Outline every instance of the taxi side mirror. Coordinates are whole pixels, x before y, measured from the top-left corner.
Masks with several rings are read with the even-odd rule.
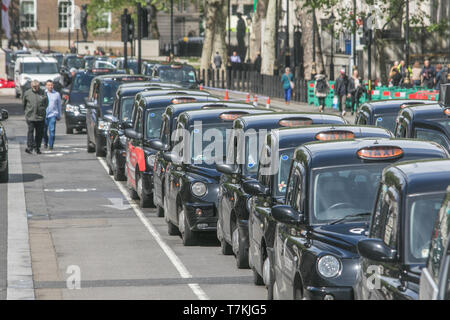
[[[227,164],[223,163],[221,164],[216,164],[216,170],[221,173],[231,175],[240,173],[239,172],[239,166],[238,166],[234,164]]]
[[[142,134],[137,132],[133,129],[126,129],[124,133],[127,138],[134,139],[140,139],[142,138]]]
[[[155,150],[160,151],[167,151],[168,149],[168,145],[164,143],[160,140],[158,139],[154,139],[156,140],[152,140],[148,142],[149,147]]]
[[[395,262],[396,258],[397,251],[391,248],[384,244],[384,242],[380,239],[369,238],[365,239],[359,241],[357,245],[357,249],[361,257],[363,257],[374,261],[381,262]]]
[[[300,213],[288,205],[277,205],[272,208],[272,215],[274,219],[278,222],[286,224],[294,225],[298,225],[304,223],[304,215]]]
[[[264,186],[259,182],[256,180],[252,180],[244,182],[243,186],[243,190],[248,194],[252,196],[269,196],[270,194],[270,189]]]
[[[163,153],[163,159],[168,162],[171,162],[177,164],[182,164],[182,159],[180,159],[180,157],[176,155],[176,153],[169,151]]]
[[[3,109],[2,108],[0,115],[0,121],[7,120],[9,116],[8,111]]]

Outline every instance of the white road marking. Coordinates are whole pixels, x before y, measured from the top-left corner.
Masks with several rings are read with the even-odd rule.
[[[175,267],[182,278],[188,279],[193,277],[184,265],[180,259],[170,247],[163,239],[159,233],[153,225],[145,216],[143,212],[138,205],[133,202],[129,195],[127,190],[123,185],[116,181],[111,177],[114,182],[127,200],[137,216],[147,229],[164,252]],[[209,298],[205,292],[201,289],[200,285],[196,283],[188,284],[188,285],[197,297],[201,300],[209,300]],[[97,158],[107,172],[109,171],[105,160],[101,158]]]
[[[10,142],[9,147],[9,168],[10,174],[8,186],[8,228],[7,263],[7,300],[35,300],[34,292],[28,229],[28,224],[25,200],[25,195],[22,174],[22,165],[20,151],[20,144],[16,142]]]
[[[58,189],[44,189],[44,192],[52,192],[59,193],[76,192],[84,193],[94,191],[98,190],[95,188],[85,188],[69,189],[65,189],[62,188]]]
[[[111,205],[104,205],[102,206],[107,207],[119,210],[121,211],[126,210],[131,208],[131,205],[127,204],[124,204],[123,198],[108,198],[108,200],[113,204]]]

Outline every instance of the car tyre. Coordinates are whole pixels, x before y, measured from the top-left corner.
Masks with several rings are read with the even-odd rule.
[[[66,134],[73,134],[73,128],[67,127],[66,128]]]
[[[153,204],[152,197],[147,196],[144,190],[143,180],[141,174],[138,173],[136,179],[137,192],[139,197],[139,204],[141,208],[147,208],[153,206]]]
[[[113,175],[115,181],[126,181],[126,177],[124,173],[121,172],[117,165],[117,156],[115,152],[112,152],[111,158]]]
[[[96,150],[95,149],[92,145],[92,144],[89,139],[89,135],[87,135],[87,151],[88,153],[92,153]]]
[[[242,240],[241,231],[236,225],[234,231],[233,229],[232,238],[232,244],[233,252],[235,256],[236,260],[236,264],[239,269],[244,269],[249,268],[248,259],[248,252],[245,248],[245,244]]]
[[[264,285],[264,282],[262,276],[257,272],[255,268],[252,268],[253,276],[253,281],[255,285],[260,286]]]
[[[221,251],[223,255],[232,255],[233,253],[232,247],[228,244],[224,238],[222,227],[221,219],[219,217],[217,224],[217,237],[220,242],[221,247]]]
[[[157,216],[159,217],[163,217],[164,215],[164,209],[158,205],[157,206]]]
[[[100,144],[100,140],[97,136],[96,139],[95,152],[97,157],[104,157],[106,156],[105,152],[102,148]]]
[[[179,219],[179,229],[183,243],[184,246],[193,246],[197,244],[198,240],[198,235],[189,228],[187,218],[185,214],[185,210],[183,208],[179,208],[182,210],[180,210],[178,215]]]
[[[4,169],[1,173],[0,171],[0,183],[5,183],[9,181],[9,164],[7,163],[5,170]]]

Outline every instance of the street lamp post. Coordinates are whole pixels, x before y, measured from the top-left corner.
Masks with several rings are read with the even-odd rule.
[[[352,46],[353,60],[353,64],[355,67],[357,63],[356,54],[356,21],[357,17],[356,10],[356,0],[353,0],[353,10],[354,14],[353,25],[354,30],[353,31],[353,42]]]
[[[335,17],[333,11],[329,19],[329,23],[331,26],[331,46],[330,73],[330,81],[334,81],[334,25]]]
[[[313,7],[313,61],[315,64],[316,60],[316,19],[315,10]]]
[[[289,0],[286,0],[286,38],[285,63],[286,67],[290,67],[290,53],[289,34]]]
[[[174,32],[173,27],[174,27],[173,22],[174,24],[173,17],[173,0],[171,0],[171,38],[170,53],[174,53],[174,48],[173,48],[174,46],[173,35],[174,37],[173,30]]]
[[[405,37],[405,41],[406,63],[406,68],[409,68],[409,58],[410,60],[409,53],[410,49],[409,42],[409,23],[410,25],[409,18],[409,0],[407,0],[406,3],[406,18]]]

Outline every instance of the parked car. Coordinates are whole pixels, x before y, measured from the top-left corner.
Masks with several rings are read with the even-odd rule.
[[[8,182],[9,175],[8,154],[8,141],[5,129],[3,125],[2,126],[2,121],[7,120],[8,118],[8,113],[6,110],[2,109],[0,111],[0,183],[3,183]]]
[[[64,57],[61,68],[60,67],[61,80],[61,84],[65,87],[66,87],[71,83],[72,77],[70,71],[73,67],[77,70],[83,69],[84,67],[84,60],[82,55],[74,54],[66,54]]]
[[[199,85],[198,81],[196,77],[195,69],[190,65],[186,64],[172,63],[161,63],[153,66],[153,81],[173,82],[174,83],[181,84],[183,87],[193,89],[198,89]]]
[[[279,112],[271,114],[259,114],[240,117],[234,121],[232,135],[229,141],[235,146],[227,146],[227,164],[218,164],[216,168],[221,173],[220,188],[218,206],[218,216],[217,235],[220,242],[223,254],[235,254],[237,268],[248,268],[248,251],[249,247],[248,228],[248,221],[249,213],[247,203],[250,197],[242,188],[243,184],[250,179],[254,179],[258,168],[258,159],[262,144],[259,138],[265,139],[265,134],[276,128],[305,126],[321,124],[343,124],[347,122],[340,116],[336,115],[300,112]],[[242,149],[237,147],[242,145]]]
[[[396,162],[431,158],[440,159],[449,158],[445,149],[433,143],[401,139],[367,139],[315,142],[307,143],[295,150],[286,189],[285,205],[273,206],[272,215],[277,222],[274,233],[273,260],[270,264],[268,294],[275,299],[307,299],[332,300],[353,299],[354,295],[353,288],[360,265],[360,258],[356,248],[359,240],[365,239],[382,172],[384,168]],[[264,188],[259,197],[265,197]],[[394,178],[391,183],[397,183]]]
[[[383,171],[367,238],[361,239],[356,246],[361,257],[361,265],[358,271],[355,286],[355,298],[361,300],[391,300],[418,299],[421,270],[425,265],[430,252],[431,236],[435,222],[444,199],[450,179],[450,160],[431,160],[427,161],[411,161],[393,165]]]
[[[412,138],[431,141],[438,143],[450,151],[450,107],[446,107],[436,103],[432,105],[422,106],[417,106],[404,108],[398,117],[395,132],[395,136],[401,138]]]
[[[431,237],[430,253],[426,265],[422,270],[420,282],[419,296],[420,300],[450,300],[450,184],[447,190],[447,194],[438,215]]]
[[[86,108],[88,109],[86,115],[87,139],[87,152],[96,152],[96,156],[103,157],[106,155],[106,135],[109,129],[110,120],[106,122],[105,117],[112,114],[112,108],[118,87],[123,83],[128,82],[140,82],[149,81],[150,77],[138,75],[110,74],[96,77],[91,82],[91,84],[88,98],[86,98]]]

